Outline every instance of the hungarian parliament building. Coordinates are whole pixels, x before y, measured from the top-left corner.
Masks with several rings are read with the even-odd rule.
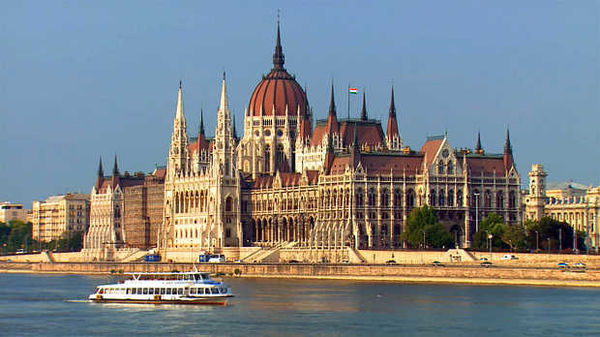
[[[289,247],[319,249],[390,249],[404,247],[400,237],[411,209],[427,205],[435,208],[439,221],[456,237],[458,246],[469,247],[477,223],[494,211],[511,224],[521,223],[520,177],[516,169],[508,130],[502,154],[488,153],[482,148],[478,134],[475,149],[454,148],[445,134],[428,138],[418,151],[402,143],[392,88],[385,130],[381,122],[370,118],[364,94],[360,116],[346,119],[338,118],[334,91],[332,85],[327,119],[315,121],[305,91],[287,70],[278,27],[272,68],[255,87],[244,113],[243,133],[238,137],[229,107],[226,78],[223,74],[214,138],[207,138],[202,120],[197,134],[189,134],[184,111],[183,88],[179,86],[166,168],[158,168],[150,175],[120,174],[115,157],[113,176],[105,176],[100,162],[97,181],[90,194],[90,223],[84,242],[84,251],[105,258],[111,258],[107,252],[121,249],[157,247],[167,251],[221,251],[229,247]]]

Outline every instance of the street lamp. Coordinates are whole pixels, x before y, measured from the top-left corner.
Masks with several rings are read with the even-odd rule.
[[[559,254],[562,250],[562,228],[559,228]]]
[[[490,258],[490,262],[492,259],[492,240],[493,236],[492,234],[488,234],[489,244]]]
[[[423,235],[423,249],[425,249],[426,245],[426,240],[425,231],[426,230],[422,229]]]
[[[478,198],[480,194],[480,193],[476,191],[472,194],[475,196],[475,204],[476,212],[475,216],[476,224],[476,232],[478,232],[479,231],[478,226]]]
[[[537,230],[535,230],[536,236],[536,252],[538,252],[539,248],[539,234]]]
[[[547,251],[549,255],[550,252],[550,237],[548,237],[547,240]]]

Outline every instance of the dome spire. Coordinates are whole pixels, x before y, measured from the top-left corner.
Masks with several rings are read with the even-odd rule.
[[[480,135],[480,131],[478,131],[476,146],[475,151],[476,153],[480,153],[482,149],[481,144]]]
[[[275,51],[273,55],[273,63],[274,69],[284,69],[285,58],[282,49],[280,35],[280,29],[279,16],[278,14],[277,25],[277,33]]]

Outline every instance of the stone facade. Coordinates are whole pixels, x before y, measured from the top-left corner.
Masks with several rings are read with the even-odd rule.
[[[155,245],[158,237],[157,232],[162,220],[162,194],[165,169],[156,169],[151,175],[147,176],[142,173],[133,175],[127,173],[120,175],[116,156],[112,176],[105,177],[103,172],[102,161],[100,161],[96,183],[90,194],[90,216],[89,227],[84,239],[84,243],[82,253],[90,260],[113,260],[119,250],[130,248],[135,249],[145,249]]]
[[[566,222],[572,226],[577,230],[585,232],[587,236],[586,244],[589,248],[593,248],[598,251],[600,243],[600,233],[598,230],[598,218],[600,215],[600,187],[587,186],[580,184],[570,182],[564,183],[546,183],[545,177],[548,175],[544,170],[542,164],[534,164],[529,174],[530,179],[529,184],[529,191],[523,195],[524,207],[524,218],[527,220],[538,220],[543,216],[547,216],[557,220]]]
[[[25,222],[27,221],[27,209],[24,209],[23,204],[18,203],[6,202],[0,202],[0,223],[7,223],[13,220],[19,220]]]
[[[460,246],[468,247],[477,222],[493,211],[512,224],[521,223],[520,178],[515,166],[508,131],[503,153],[491,154],[484,151],[479,140],[474,150],[453,148],[446,135],[429,138],[418,152],[403,144],[399,133],[393,91],[391,98],[386,134],[380,121],[368,118],[365,96],[360,118],[337,119],[333,87],[327,119],[312,123],[312,113],[303,90],[284,67],[284,58],[278,29],[272,70],[256,86],[245,114],[243,137],[238,140],[232,130],[224,78],[214,139],[206,139],[202,124],[197,139],[187,137],[181,85],[178,94],[165,185],[165,212],[159,248],[173,252],[205,250],[219,251],[226,247],[252,246],[305,247],[321,249],[374,248],[390,248],[403,246],[399,238],[411,208],[429,205],[435,208],[442,223],[453,232]]]
[[[48,242],[52,240],[57,240],[65,233],[77,231],[86,232],[89,222],[89,212],[90,208],[89,195],[85,194],[67,194],[65,195],[52,196],[43,201],[37,201],[33,202],[31,219],[32,221],[32,239],[44,242]]]

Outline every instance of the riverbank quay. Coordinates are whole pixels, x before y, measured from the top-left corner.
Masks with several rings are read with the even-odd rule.
[[[119,274],[131,272],[159,272],[182,271],[197,269],[216,275],[231,277],[270,278],[302,278],[415,283],[438,283],[502,285],[553,286],[580,287],[600,287],[600,269],[583,270],[533,267],[520,267],[502,266],[482,267],[478,264],[455,264],[440,266],[413,264],[414,265],[344,264],[264,263],[211,263],[201,264],[179,263],[116,263],[112,262],[70,263],[52,263],[0,262],[0,272],[51,273],[95,274]]]

